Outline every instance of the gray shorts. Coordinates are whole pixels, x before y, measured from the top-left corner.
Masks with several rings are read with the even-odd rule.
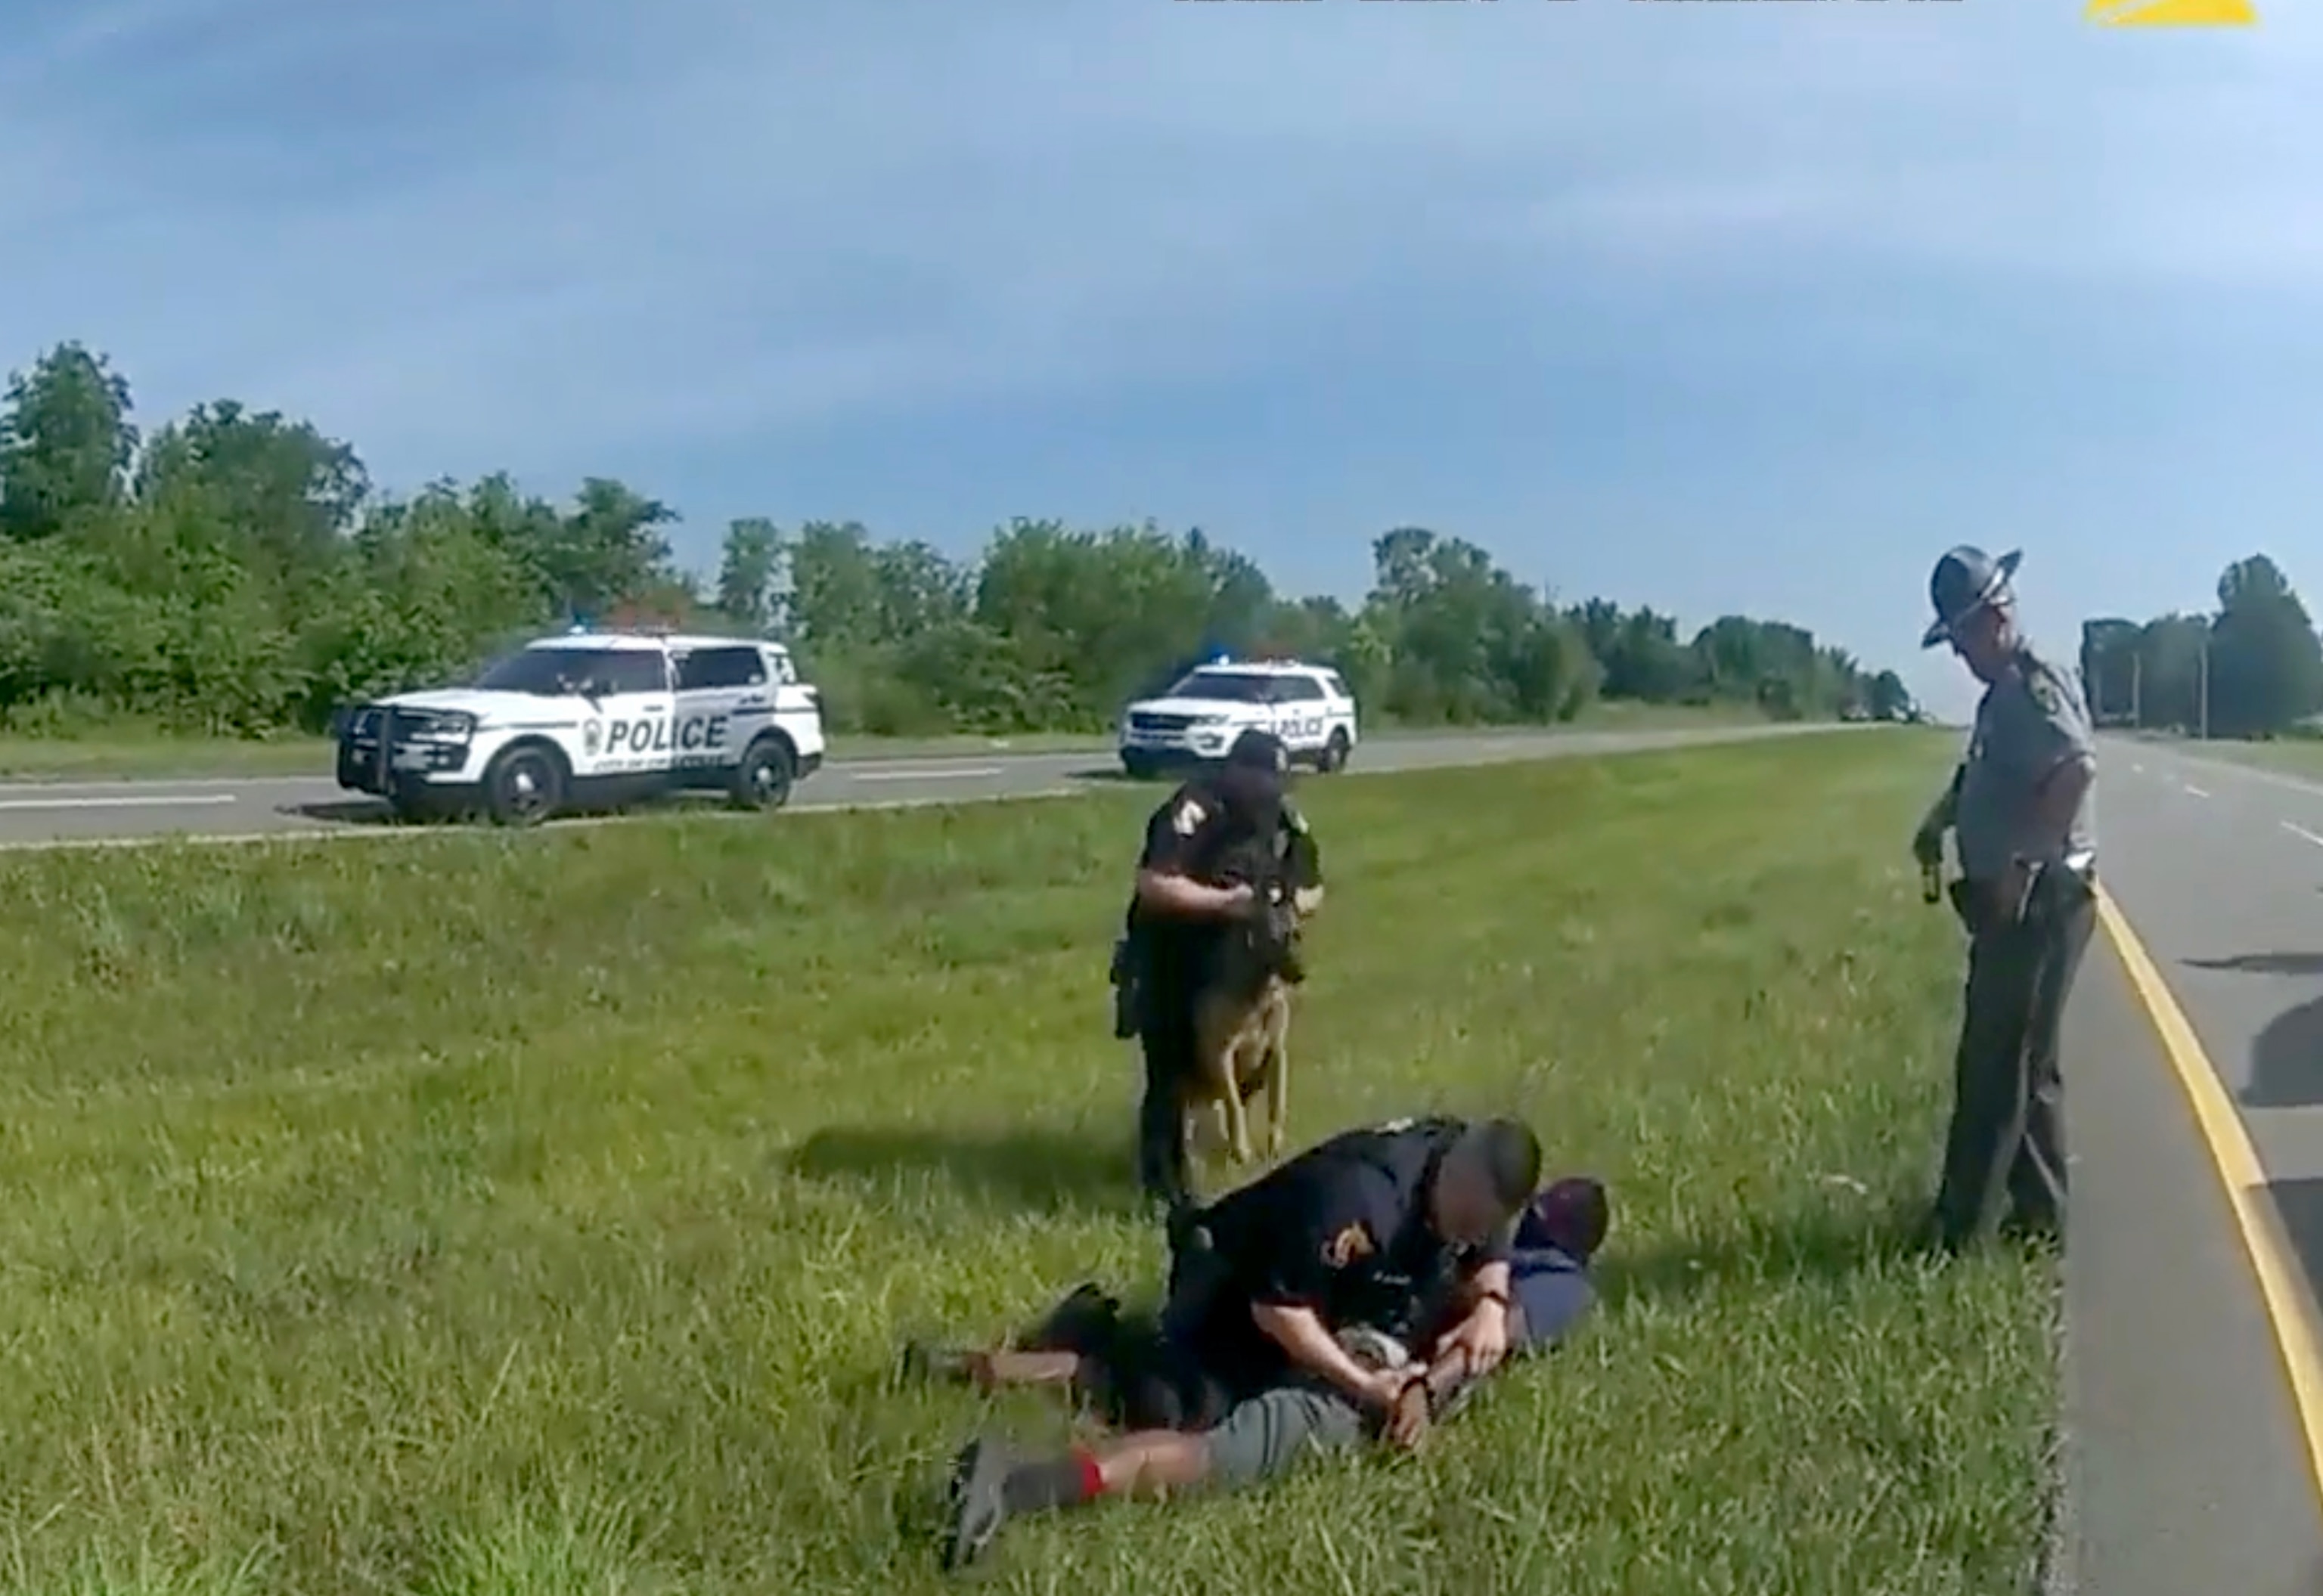
[[[1217,1425],[1204,1433],[1213,1481],[1231,1490],[1281,1475],[1308,1454],[1335,1451],[1357,1444],[1366,1433],[1364,1416],[1352,1400],[1325,1386],[1297,1383],[1273,1387],[1241,1401],[1228,1410]]]

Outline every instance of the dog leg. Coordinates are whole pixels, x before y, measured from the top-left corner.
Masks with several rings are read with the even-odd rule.
[[[1238,1166],[1250,1164],[1255,1156],[1250,1141],[1247,1109],[1238,1090],[1230,1090],[1221,1096],[1220,1101],[1226,1123],[1230,1158]]]
[[[1290,1069],[1288,1047],[1288,1005],[1286,1000],[1272,1017],[1265,1039],[1266,1060],[1264,1067],[1267,1121],[1266,1151],[1270,1159],[1279,1158],[1283,1151],[1287,1126],[1287,1089]]]

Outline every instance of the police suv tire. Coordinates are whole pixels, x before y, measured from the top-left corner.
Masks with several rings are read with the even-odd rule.
[[[796,762],[789,744],[778,735],[766,734],[752,741],[735,768],[729,798],[735,808],[749,810],[771,810],[782,808],[788,801],[795,780]]]
[[[499,826],[516,828],[537,826],[555,813],[564,802],[565,784],[563,763],[553,750],[540,744],[520,744],[505,750],[491,761],[483,782],[485,806],[491,820]]]
[[[1152,780],[1157,773],[1157,766],[1150,756],[1135,754],[1123,754],[1121,762],[1126,777],[1134,781]]]
[[[1351,747],[1345,730],[1335,729],[1318,759],[1317,768],[1319,774],[1333,774],[1345,769],[1350,755]]]

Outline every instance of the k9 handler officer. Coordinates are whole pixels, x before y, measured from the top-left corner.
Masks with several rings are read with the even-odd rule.
[[[1181,1084],[1197,1069],[1195,999],[1202,970],[1235,917],[1262,907],[1249,881],[1226,883],[1235,857],[1254,845],[1273,853],[1303,915],[1320,903],[1322,884],[1319,848],[1287,791],[1288,750],[1272,734],[1253,729],[1239,735],[1219,769],[1180,785],[1147,820],[1125,934],[1116,947],[1112,975],[1118,990],[1116,1034],[1139,1037],[1145,1068],[1145,1087],[1139,1117],[1138,1157],[1140,1181],[1148,1197],[1173,1213],[1190,1202]]]
[[[1943,832],[1952,830],[1963,879],[1951,885],[1952,904],[1970,935],[1969,969],[1956,1062],[1956,1097],[1933,1223],[1933,1241],[1952,1252],[1981,1238],[2007,1198],[2006,1230],[2062,1236],[2067,1177],[2059,1050],[2061,1014],[2095,924],[2095,848],[2088,812],[2097,766],[2083,692],[2073,672],[2036,654],[2018,631],[2011,580],[2022,554],[1994,559],[1977,547],[1960,546],[1939,559],[1929,583],[1935,616],[1923,647],[1947,644],[1985,686],[1965,757],[1914,836],[1914,851],[1924,869],[1941,868]]]

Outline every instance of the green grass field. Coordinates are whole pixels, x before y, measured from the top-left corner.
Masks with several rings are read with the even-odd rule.
[[[1109,1033],[1104,968],[1144,793],[866,815],[658,816],[621,826],[317,848],[145,849],[6,858],[0,940],[2,1170],[0,1592],[474,1596],[930,1592],[942,1470],[978,1422],[1058,1440],[1068,1421],[1045,1401],[895,1389],[885,1374],[900,1335],[997,1332],[1085,1276],[1141,1288],[1161,1257],[1130,1184],[1134,1059]],[[1333,876],[1294,1036],[1293,1144],[1365,1119],[1428,1109],[1522,1111],[1564,1170],[1605,1176],[1617,1201],[1601,1316],[1554,1358],[1509,1374],[1417,1457],[1331,1463],[1247,1498],[1122,1506],[1012,1527],[984,1583],[1010,1591],[1909,1596],[2021,1591],[2041,1535],[2052,1380],[2053,1266],[2007,1253],[1938,1270],[1894,1244],[1928,1189],[1948,1073],[1960,950],[1949,922],[1919,903],[1904,839],[1953,751],[1950,738],[1901,733],[1311,784],[1305,792]]]
[[[288,775],[328,777],[333,770],[333,745],[325,738],[295,735],[259,739],[188,738],[147,728],[97,728],[72,736],[22,736],[0,731],[0,779],[42,780]],[[1033,753],[1113,750],[1109,736],[1028,734],[999,738],[967,735],[927,738],[880,738],[840,733],[831,738],[830,753],[833,759],[902,758],[1005,751]],[[1570,728],[1589,730],[1728,725],[1764,719],[1749,706],[1681,706],[1613,702],[1593,707]],[[1381,726],[1368,734],[1376,739],[1474,734],[1474,729],[1408,729]]]

